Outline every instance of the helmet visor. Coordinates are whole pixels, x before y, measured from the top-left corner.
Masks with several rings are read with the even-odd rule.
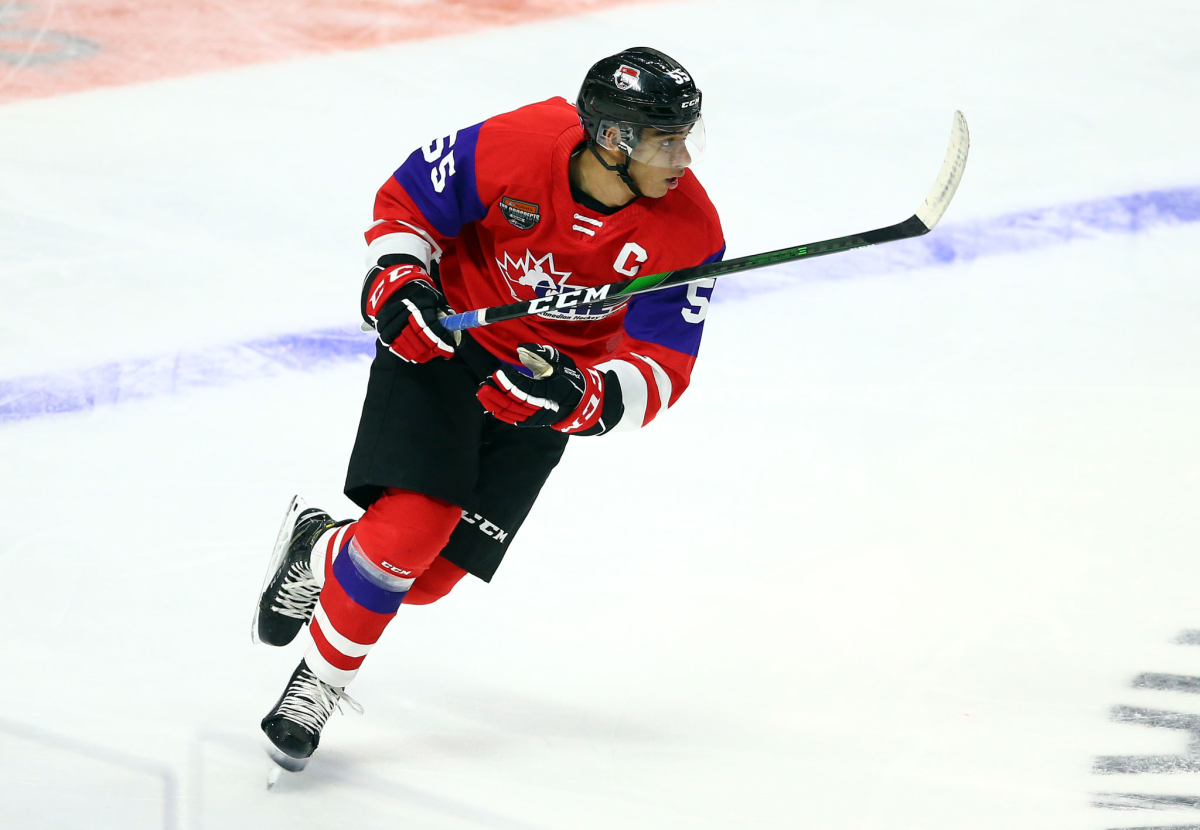
[[[650,166],[662,168],[686,168],[703,159],[706,146],[705,130],[702,117],[687,126],[652,126],[608,119],[601,120],[597,143],[606,149],[626,153],[631,160]]]

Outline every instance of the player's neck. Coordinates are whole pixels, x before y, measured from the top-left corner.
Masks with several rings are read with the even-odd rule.
[[[620,207],[628,204],[637,198],[616,172],[605,169],[592,153],[585,151],[574,155],[570,160],[569,173],[571,184],[602,204],[611,207]]]

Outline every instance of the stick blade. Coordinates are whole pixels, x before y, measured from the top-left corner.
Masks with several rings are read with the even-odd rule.
[[[967,123],[962,111],[956,111],[953,118],[951,140],[942,167],[934,184],[922,205],[915,214],[928,230],[932,230],[941,219],[954,196],[964,172],[968,156],[970,140]]]

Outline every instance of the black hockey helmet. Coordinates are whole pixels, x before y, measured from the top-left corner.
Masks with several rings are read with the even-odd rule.
[[[636,195],[641,195],[629,176],[628,166],[630,159],[658,167],[685,167],[699,160],[704,151],[704,132],[701,110],[702,95],[691,76],[680,63],[662,52],[648,47],[634,47],[605,58],[595,64],[586,74],[577,99],[577,111],[587,136],[588,146],[605,167],[618,173]],[[624,164],[610,165],[599,156],[596,146],[625,153]]]
[[[647,47],[635,47],[602,59],[589,70],[581,87],[577,101],[577,110],[589,139],[599,138],[601,122],[606,119],[643,125],[684,127],[696,123],[700,117],[702,95],[690,75],[681,64],[660,51]]]

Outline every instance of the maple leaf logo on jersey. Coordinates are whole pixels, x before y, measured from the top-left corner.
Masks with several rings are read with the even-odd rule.
[[[539,257],[527,249],[524,256],[514,260],[507,251],[496,262],[507,283],[514,300],[521,301],[533,299],[530,293],[537,297],[546,297],[587,287],[568,283],[573,272],[557,270],[552,252]],[[627,299],[615,305],[600,307],[600,303],[574,309],[546,311],[538,315],[545,318],[565,320],[581,318],[598,319],[608,316],[625,305]]]

